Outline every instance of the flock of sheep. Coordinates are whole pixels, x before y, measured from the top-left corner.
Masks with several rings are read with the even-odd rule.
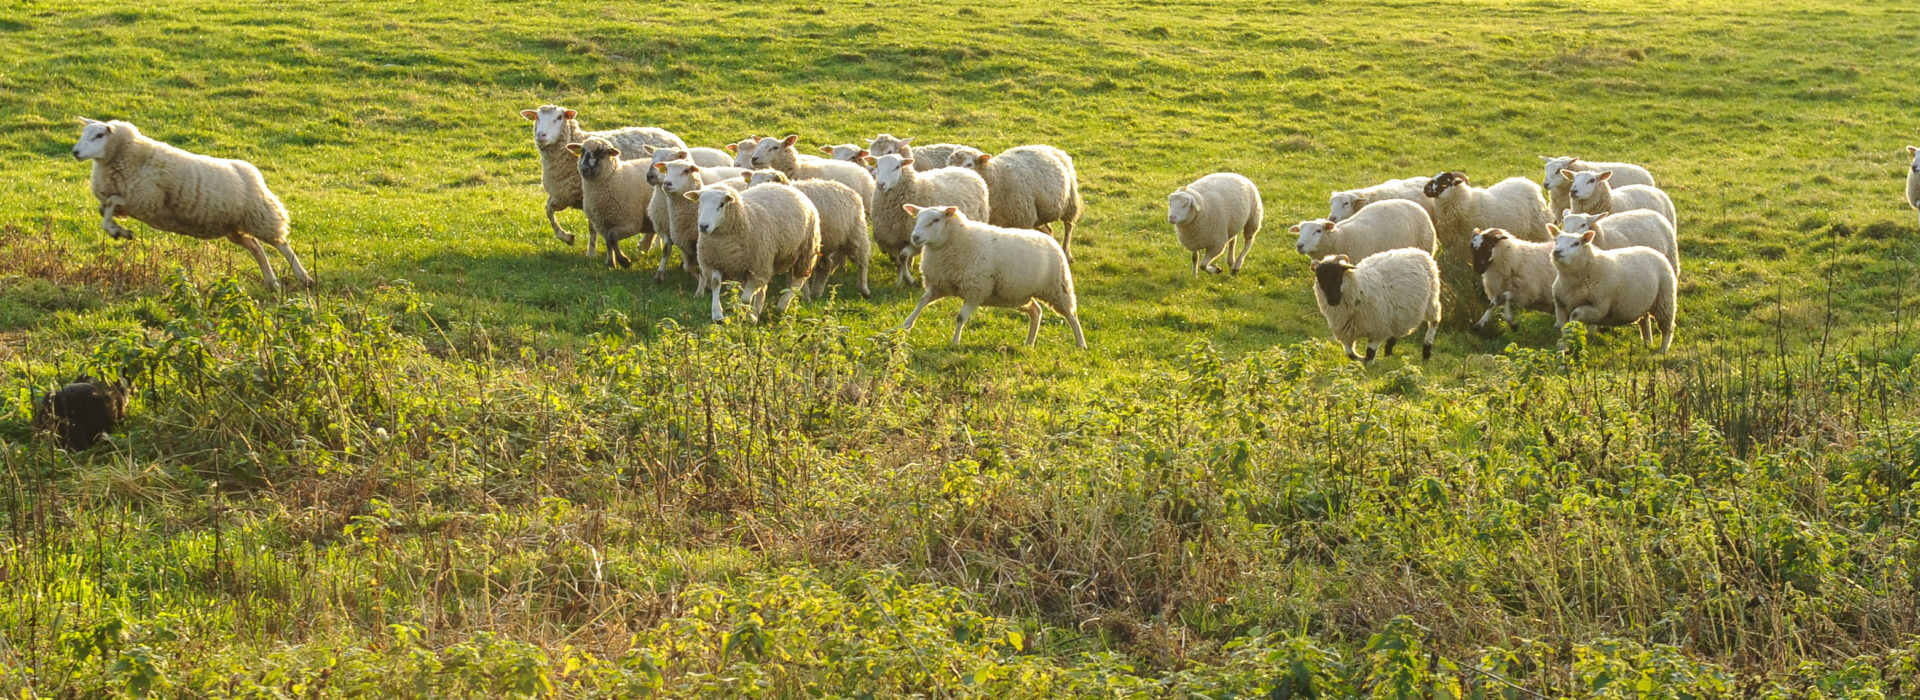
[[[722,287],[732,280],[757,319],[774,276],[788,277],[774,309],[824,294],[827,278],[844,266],[857,272],[858,290],[868,296],[868,267],[874,247],[893,261],[901,285],[923,285],[924,293],[901,327],[909,329],[929,303],[949,296],[962,299],[953,343],[979,305],[1018,309],[1030,315],[1029,345],[1035,341],[1044,305],[1064,316],[1084,349],[1070,265],[1072,234],[1084,209],[1073,159],[1056,147],[1032,144],[994,153],[956,144],[921,145],[883,133],[867,143],[819,147],[824,157],[798,152],[798,138],[749,138],[721,149],[690,147],[671,132],[650,126],[588,132],[571,109],[550,104],[521,112],[533,124],[552,234],[570,245],[576,240],[554,216],[569,208],[582,209],[589,223],[588,251],[603,241],[609,265],[631,266],[620,243],[638,234],[642,251],[663,240],[655,281],[664,280],[676,248],[699,293],[711,295],[713,321],[723,321]],[[1293,225],[1297,250],[1312,260],[1314,297],[1333,334],[1353,359],[1371,361],[1383,342],[1389,355],[1397,339],[1424,329],[1423,358],[1429,357],[1440,317],[1441,263],[1472,267],[1490,306],[1474,327],[1481,328],[1500,312],[1511,325],[1515,308],[1555,312],[1558,324],[1638,325],[1647,343],[1658,326],[1663,352],[1673,340],[1679,263],[1675,209],[1644,167],[1543,156],[1548,200],[1537,183],[1519,176],[1482,189],[1457,170],[1332,194],[1327,217]],[[158,229],[204,239],[225,237],[252,253],[269,288],[279,284],[261,241],[277,247],[302,283],[313,282],[288,243],[288,214],[252,164],[192,154],[146,137],[130,123],[84,120],[74,158],[93,161],[92,186],[108,236],[132,238],[115,218],[132,217]],[[1191,256],[1192,270],[1216,273],[1223,252],[1232,273],[1241,270],[1263,221],[1264,207],[1256,184],[1237,173],[1214,173],[1176,190],[1168,197],[1168,221]],[[1915,155],[1908,200],[1920,208],[1920,148]],[[1050,234],[1056,221],[1063,229],[1059,243]],[[919,256],[921,281],[910,271]],[[1364,357],[1352,347],[1365,338]]]

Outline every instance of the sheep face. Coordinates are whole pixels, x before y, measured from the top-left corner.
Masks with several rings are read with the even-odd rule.
[[[1472,269],[1477,273],[1484,273],[1490,266],[1501,243],[1511,237],[1509,233],[1502,229],[1476,229],[1470,241]]]
[[[823,146],[819,148],[820,152],[833,160],[860,163],[861,159],[869,155],[869,151],[855,144],[838,144],[840,145]]]
[[[1593,255],[1592,241],[1595,234],[1592,230],[1579,234],[1559,232],[1558,228],[1550,225],[1548,231],[1557,233],[1552,253],[1554,264],[1568,267],[1581,265]]]
[[[579,158],[578,168],[582,179],[595,180],[606,176],[616,168],[621,152],[608,141],[598,137],[592,138],[581,144],[569,144],[567,148]]]
[[[739,201],[738,194],[730,189],[722,187],[713,187],[685,194],[691,200],[698,201],[697,227],[702,234],[709,234],[718,229],[737,206]]]
[[[1543,160],[1545,173],[1542,183],[1549,188],[1557,188],[1562,186],[1566,183],[1568,178],[1562,172],[1569,168],[1577,161],[1577,157],[1554,157],[1538,156]]]
[[[559,145],[560,141],[572,131],[567,124],[576,118],[577,113],[573,110],[555,105],[545,105],[535,110],[524,110],[521,115],[534,122],[534,130],[536,145],[543,148]]]
[[[749,185],[757,185],[771,182],[782,184],[790,184],[790,181],[785,174],[777,170],[765,169],[749,171]]]
[[[1562,219],[1563,232],[1570,234],[1578,234],[1590,231],[1597,230],[1597,224],[1608,214],[1579,214],[1573,213],[1569,210],[1565,210]]]
[[[1312,269],[1315,274],[1317,287],[1329,306],[1339,306],[1342,300],[1344,283],[1349,272],[1355,268],[1344,255],[1332,255],[1313,264]]]
[[[1920,173],[1920,147],[1910,145],[1906,147],[1909,154],[1913,159],[1910,166],[1910,172],[1916,173]]]
[[[1324,219],[1302,222],[1290,228],[1290,232],[1297,234],[1298,238],[1295,246],[1297,251],[1312,258],[1325,236],[1333,227],[1333,223]]]
[[[655,174],[659,176],[661,183],[670,194],[681,195],[695,192],[703,187],[699,167],[690,160],[680,160],[654,166]]]
[[[966,217],[955,207],[921,207],[908,204],[903,206],[909,215],[915,217],[915,224],[910,239],[913,247],[938,249],[946,243],[953,228],[965,225]]]
[[[1329,213],[1327,220],[1331,222],[1337,222],[1350,217],[1369,202],[1362,194],[1335,192],[1329,197]]]
[[[964,148],[953,151],[949,157],[947,166],[961,167],[977,171],[987,163],[991,156],[973,148]]]
[[[664,185],[665,169],[660,166],[673,161],[690,160],[690,154],[686,151],[678,149],[662,148],[655,148],[648,146],[643,146],[650,158],[650,166],[646,174],[646,182],[650,185]]]
[[[1168,221],[1172,226],[1191,221],[1197,214],[1200,206],[1195,195],[1183,188],[1170,194],[1168,198]]]
[[[907,144],[911,139],[900,139],[888,134],[883,133],[869,141],[868,154],[876,158],[899,153],[901,147]]]
[[[1423,189],[1423,194],[1430,198],[1440,198],[1443,194],[1456,185],[1464,186],[1469,184],[1469,180],[1465,172],[1455,171],[1441,172],[1433,177]]]
[[[790,135],[784,139],[777,140],[772,138],[761,139],[755,148],[750,160],[750,167],[756,169],[773,168],[777,162],[793,162],[797,157],[793,150],[799,138],[797,135]]]
[[[85,124],[79,139],[72,150],[73,158],[82,161],[105,157],[115,127],[110,124],[82,118]]]
[[[761,139],[755,136],[750,136],[740,142],[726,144],[724,148],[729,152],[735,154],[735,158],[732,164],[735,167],[750,168],[752,159]]]
[[[1569,194],[1572,199],[1584,199],[1594,196],[1601,182],[1606,181],[1611,177],[1611,171],[1605,171],[1597,173],[1591,171],[1575,173],[1563,170],[1562,175],[1571,179]]]
[[[909,170],[914,162],[895,154],[889,154],[876,159],[871,157],[867,159],[869,167],[871,167],[876,186],[880,191],[889,191],[900,184],[904,171]]]

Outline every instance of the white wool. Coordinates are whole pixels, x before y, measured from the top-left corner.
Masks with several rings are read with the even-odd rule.
[[[1069,262],[1073,261],[1072,237],[1084,207],[1073,161],[1063,150],[1047,145],[1028,145],[1006,150],[998,154],[989,154],[973,148],[962,148],[952,152],[947,162],[951,166],[964,167],[978,172],[988,185],[990,212],[988,223],[996,226],[1036,229],[1051,232],[1047,225],[1055,221],[1062,221],[1064,230],[1061,243]]]
[[[605,138],[621,151],[629,153],[643,153],[643,147],[686,147],[679,137],[665,130],[649,127],[631,127],[608,131],[586,131],[579,125],[575,111],[556,105],[545,105],[535,109],[523,110],[521,115],[534,122],[535,142],[539,153],[543,187],[548,196],[546,215],[555,237],[571,246],[576,238],[559,225],[556,214],[567,209],[577,209],[582,207],[582,189],[576,160],[567,148],[567,144],[582,143],[593,137]],[[589,253],[593,252],[596,232],[589,230]],[[645,229],[653,230],[650,221]]]
[[[1478,331],[1491,321],[1496,311],[1502,311],[1507,325],[1514,326],[1514,308],[1551,312],[1554,308],[1552,289],[1557,273],[1552,263],[1553,243],[1545,241],[1525,241],[1513,237],[1500,228],[1475,232],[1470,241],[1473,269],[1480,274],[1483,290],[1490,305],[1487,311],[1471,327]]]
[[[1677,216],[1671,199],[1660,189],[1647,185],[1615,186],[1611,182],[1612,171],[1567,173],[1571,178],[1569,192],[1571,211],[1584,214],[1617,213],[1638,210],[1652,210],[1662,215],[1677,229]]]
[[[820,224],[817,210],[799,190],[784,184],[761,184],[739,191],[724,186],[711,186],[683,196],[699,202],[699,262],[711,296],[712,319],[717,323],[725,318],[720,296],[723,282],[730,279],[742,283],[741,301],[750,305],[756,319],[766,306],[766,290],[774,274],[789,274],[789,285],[775,305],[775,309],[783,312],[796,293],[805,287],[820,253]]]
[[[891,155],[900,155],[903,159],[913,161],[915,169],[924,171],[947,167],[952,153],[966,146],[948,143],[928,145],[914,145],[912,137],[902,139],[883,133],[869,141],[868,155],[875,158]]]
[[[1351,260],[1360,260],[1377,253],[1400,248],[1416,248],[1432,254],[1436,248],[1435,229],[1425,210],[1412,201],[1395,199],[1382,201],[1367,205],[1350,218],[1334,223],[1323,219],[1302,222],[1288,230],[1298,235],[1295,248],[1311,260],[1318,260],[1331,255],[1345,255]]]
[[[1641,209],[1618,213],[1596,214],[1563,213],[1564,233],[1580,234],[1590,230],[1597,231],[1594,243],[1603,249],[1615,249],[1636,246],[1644,246],[1655,249],[1668,259],[1678,277],[1680,262],[1676,231],[1665,217],[1652,210]]]
[[[1401,248],[1372,255],[1353,265],[1341,256],[1329,256],[1314,264],[1315,282],[1313,290],[1320,310],[1334,335],[1351,359],[1371,361],[1381,341],[1386,341],[1391,355],[1393,341],[1424,327],[1423,358],[1429,357],[1441,318],[1439,270],[1432,256],[1420,249]],[[1369,342],[1365,358],[1353,352],[1353,344],[1362,337]]]
[[[1430,219],[1434,216],[1434,201],[1423,193],[1431,177],[1413,177],[1403,179],[1391,180],[1366,188],[1334,192],[1330,194],[1328,220],[1337,223],[1353,215],[1361,209],[1371,203],[1395,199],[1413,202],[1425,209]]]
[[[877,191],[870,210],[873,240],[879,249],[895,261],[900,282],[904,285],[914,284],[910,269],[912,258],[920,252],[910,241],[915,222],[901,207],[907,204],[928,207],[955,206],[972,221],[984,221],[989,215],[989,196],[987,184],[976,172],[962,168],[916,169],[911,161],[896,154],[865,159],[874,174]]]
[[[1655,249],[1639,246],[1605,251],[1592,243],[1595,231],[1577,235],[1563,233],[1555,238],[1553,256],[1558,275],[1553,289],[1557,327],[1569,321],[1578,321],[1590,326],[1639,325],[1644,342],[1651,342],[1653,326],[1658,325],[1662,335],[1659,351],[1665,352],[1672,343],[1677,312],[1677,281],[1670,262]]]
[[[77,160],[92,160],[91,188],[99,202],[103,229],[111,237],[131,240],[133,233],[113,220],[128,216],[159,230],[201,239],[227,238],[249,251],[261,269],[265,285],[278,290],[278,279],[260,241],[276,246],[302,284],[314,282],[292,250],[288,233],[289,217],[282,203],[268,188],[258,169],[250,163],[195,154],[143,136],[135,125],[120,121],[102,122],[82,118],[85,125],[72,153]]]
[[[1465,251],[1474,229],[1500,228],[1523,240],[1548,240],[1546,227],[1552,218],[1539,187],[1526,178],[1510,178],[1487,188],[1473,187],[1465,173],[1454,171],[1437,175],[1427,188],[1434,193],[1436,216],[1434,222],[1440,245],[1451,251]]]
[[[707,292],[705,277],[699,272],[698,261],[699,230],[697,226],[698,204],[685,198],[686,194],[712,185],[724,183],[739,183],[739,189],[745,189],[744,180],[737,179],[745,170],[729,166],[702,167],[687,159],[654,165],[662,196],[656,196],[656,201],[665,201],[668,208],[666,234],[669,245],[664,245],[654,280],[658,282],[664,281],[672,247],[678,247],[682,253],[683,268],[696,279],[695,295]]]
[[[1264,210],[1260,193],[1252,181],[1237,173],[1215,173],[1204,176],[1168,195],[1168,221],[1174,226],[1181,245],[1191,252],[1192,275],[1203,269],[1216,274],[1221,270],[1212,263],[1225,251],[1228,257],[1231,271],[1238,274],[1262,225]],[[1240,242],[1245,244],[1236,255],[1234,249]]]
[[[1000,227],[974,221],[958,208],[902,206],[903,211],[914,217],[913,243],[924,249],[921,267],[926,291],[901,327],[909,331],[928,304],[944,297],[960,297],[963,302],[952,342],[958,344],[969,318],[978,306],[1018,308],[1030,315],[1028,346],[1036,340],[1044,304],[1063,316],[1074,331],[1076,346],[1085,349],[1086,343],[1077,314],[1077,303],[1071,274],[1063,249],[1048,235],[1031,230]]]
[[[1569,156],[1554,157],[1538,156],[1544,162],[1544,175],[1542,183],[1550,192],[1550,212],[1556,215],[1571,207],[1568,191],[1571,180],[1560,173],[1564,170],[1578,172],[1611,170],[1615,172],[1615,181],[1618,186],[1637,185],[1658,186],[1647,169],[1636,164],[1613,162],[1592,162]]]
[[[752,186],[770,182],[793,185],[813,203],[820,216],[821,258],[807,292],[809,300],[824,293],[830,277],[842,264],[851,261],[857,263],[859,287],[862,296],[871,296],[868,280],[871,250],[868,235],[867,214],[857,193],[839,182],[815,179],[793,182],[778,170],[766,169],[750,171],[748,181]]]

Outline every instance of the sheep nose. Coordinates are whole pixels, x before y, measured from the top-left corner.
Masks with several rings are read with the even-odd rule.
[[[705,224],[700,224],[699,228],[702,233],[710,233],[711,227]]]

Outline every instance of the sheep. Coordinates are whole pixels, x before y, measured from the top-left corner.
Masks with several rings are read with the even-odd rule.
[[[682,265],[696,280],[695,295],[706,293],[706,277],[699,272],[698,263],[699,233],[697,223],[698,205],[683,196],[712,185],[732,186],[738,189],[745,189],[745,181],[738,177],[746,171],[729,166],[704,168],[687,159],[654,164],[654,170],[664,196],[655,198],[667,205],[667,212],[663,220],[667,222],[667,245],[664,245],[654,280],[662,283],[669,263],[671,247],[678,247],[682,253]]]
[[[1424,250],[1404,248],[1374,254],[1353,265],[1345,255],[1327,256],[1311,266],[1317,280],[1313,290],[1320,310],[1334,336],[1340,341],[1349,359],[1371,363],[1381,342],[1385,339],[1385,355],[1390,356],[1399,337],[1413,333],[1424,324],[1423,361],[1429,358],[1441,318],[1439,270],[1433,257]],[[1352,346],[1359,337],[1369,340],[1364,358],[1355,353]]]
[[[1204,176],[1168,195],[1168,221],[1175,229],[1182,246],[1191,251],[1192,274],[1196,276],[1203,267],[1209,272],[1217,274],[1221,270],[1212,263],[1225,251],[1233,274],[1240,271],[1263,222],[1263,203],[1257,187],[1247,177],[1234,173],[1215,173]],[[1242,239],[1245,247],[1235,255],[1235,247]]]
[[[128,398],[128,385],[124,382],[109,383],[83,375],[55,392],[34,397],[32,423],[35,429],[52,434],[57,445],[72,452],[93,448],[101,435],[112,432],[125,415]]]
[[[520,112],[522,116],[534,122],[535,143],[540,157],[543,187],[548,195],[546,214],[556,239],[572,246],[576,237],[558,224],[556,214],[561,211],[581,208],[583,195],[577,160],[567,149],[567,144],[582,143],[589,138],[598,136],[611,142],[616,149],[639,154],[643,146],[685,148],[684,142],[671,132],[651,127],[629,127],[610,131],[590,132],[579,126],[575,110],[549,104]],[[590,221],[588,254],[594,253],[596,231],[592,230]],[[649,232],[653,229],[650,221],[642,229]]]
[[[1606,251],[1593,244],[1597,231],[1588,231],[1579,235],[1562,233],[1556,237],[1552,254],[1557,274],[1553,292],[1557,328],[1563,328],[1570,320],[1594,326],[1635,324],[1639,326],[1643,342],[1651,342],[1653,324],[1659,324],[1663,340],[1657,352],[1664,353],[1672,344],[1677,311],[1677,290],[1676,277],[1669,261],[1655,249],[1641,245]]]
[[[1677,219],[1672,201],[1661,189],[1644,185],[1614,187],[1610,182],[1612,171],[1573,173],[1569,171],[1565,175],[1570,178],[1569,195],[1572,212],[1581,214],[1620,213],[1636,210],[1652,210],[1662,215],[1677,229]]]
[[[900,283],[909,286],[916,284],[909,269],[913,258],[919,251],[910,241],[915,222],[901,207],[904,203],[925,206],[954,206],[971,219],[982,222],[988,218],[990,197],[986,182],[975,172],[962,168],[915,169],[913,161],[896,154],[876,158],[869,156],[864,162],[873,170],[877,191],[871,209],[873,238],[876,244],[896,262]]]
[[[818,149],[830,159],[849,162],[857,164],[862,163],[861,159],[869,155],[869,150],[856,144],[837,144],[839,145],[822,146]]]
[[[114,219],[130,217],[158,230],[206,240],[223,237],[250,252],[260,268],[265,286],[278,291],[280,284],[261,242],[273,245],[287,261],[298,281],[311,287],[313,280],[291,247],[289,236],[289,217],[282,203],[268,188],[258,168],[247,162],[194,154],[143,135],[135,125],[122,121],[101,122],[82,117],[83,131],[70,152],[77,161],[91,160],[91,188],[97,199],[103,228],[108,237],[131,240],[134,234]]]
[[[1399,248],[1415,248],[1433,254],[1436,244],[1435,230],[1424,209],[1414,202],[1396,199],[1369,204],[1349,219],[1335,223],[1323,219],[1302,222],[1290,228],[1290,232],[1297,234],[1296,249],[1311,260],[1322,259],[1329,255],[1344,254],[1350,259],[1362,260],[1376,253]]]
[[[1558,157],[1538,156],[1543,161],[1545,174],[1542,183],[1550,192],[1550,213],[1557,213],[1571,207],[1568,190],[1571,180],[1561,174],[1561,170],[1570,170],[1574,172],[1612,170],[1616,173],[1616,184],[1623,186],[1637,184],[1651,186],[1658,186],[1650,173],[1642,166],[1626,163],[1584,161],[1576,157]]]
[[[924,248],[921,267],[926,286],[924,294],[900,328],[909,332],[924,309],[933,301],[950,296],[963,299],[951,344],[958,345],[969,318],[979,306],[1014,308],[1026,312],[1030,322],[1026,346],[1035,344],[1042,315],[1041,303],[1063,316],[1074,332],[1076,346],[1082,350],[1088,347],[1077,314],[1077,304],[1071,272],[1062,247],[1048,235],[1031,230],[999,227],[973,220],[957,207],[921,207],[906,203],[901,210],[916,220],[911,238],[913,245]]]
[[[745,139],[735,143],[726,144],[723,149],[734,154],[730,166],[743,169],[752,169],[752,159],[756,148],[762,138],[754,136],[749,136]]]
[[[817,269],[807,293],[810,300],[824,293],[830,277],[842,264],[850,260],[855,261],[859,270],[859,288],[863,297],[871,297],[868,281],[870,258],[870,242],[868,236],[867,214],[857,193],[837,181],[812,179],[794,182],[776,169],[751,171],[748,181],[751,186],[771,182],[793,185],[813,203],[820,216],[821,260],[824,269]]]
[[[1618,213],[1586,214],[1573,213],[1570,209],[1562,214],[1564,230],[1549,229],[1557,236],[1560,232],[1580,234],[1590,230],[1598,231],[1594,244],[1603,249],[1615,249],[1639,245],[1655,249],[1668,259],[1677,277],[1681,269],[1676,233],[1671,223],[1657,212],[1641,209]]]
[[[721,149],[702,147],[672,148],[662,148],[651,146],[643,146],[640,152],[650,158],[649,170],[653,171],[655,165],[675,160],[690,160],[702,167],[726,167],[732,165],[733,156]],[[655,178],[649,177],[649,184],[658,184]]]
[[[710,186],[682,196],[698,203],[699,263],[711,296],[711,313],[714,323],[725,319],[720,295],[723,282],[729,278],[742,282],[741,302],[750,304],[756,320],[766,306],[766,290],[773,276],[783,272],[789,275],[789,285],[775,304],[775,310],[783,312],[797,292],[805,288],[820,252],[820,217],[814,206],[800,191],[786,184],[761,184],[738,190],[722,186]]]
[[[920,170],[931,170],[949,166],[949,158],[953,152],[966,147],[958,144],[940,144],[917,146],[912,146],[913,137],[902,139],[883,133],[869,141],[869,155],[876,158],[888,155],[899,155],[904,159],[920,164],[914,167]]]
[[[996,155],[965,147],[953,151],[947,164],[975,170],[988,182],[991,211],[989,223],[998,226],[1035,229],[1051,234],[1050,222],[1061,221],[1064,226],[1062,246],[1070,263],[1074,260],[1071,245],[1073,232],[1084,209],[1073,161],[1065,152],[1051,146],[1032,145],[1013,148]]]
[[[759,141],[751,160],[754,169],[770,168],[782,172],[795,182],[810,179],[833,180],[846,185],[860,195],[863,209],[869,207],[874,199],[875,185],[871,174],[864,168],[849,162],[822,159],[798,153],[794,147],[799,139],[799,135],[790,135],[783,139],[766,138]]]
[[[1507,325],[1514,326],[1514,307],[1518,306],[1524,310],[1553,311],[1553,284],[1557,274],[1552,262],[1552,242],[1523,241],[1498,228],[1476,230],[1470,241],[1473,271],[1480,275],[1482,286],[1490,307],[1471,327],[1475,331],[1483,329],[1493,318],[1497,311],[1502,311]]]
[[[1465,251],[1467,240],[1475,228],[1500,228],[1524,240],[1547,240],[1546,225],[1552,220],[1539,187],[1523,177],[1510,178],[1487,188],[1473,188],[1466,173],[1455,171],[1438,173],[1423,189],[1424,194],[1435,200],[1435,226],[1440,245],[1453,250]]]
[[[1414,177],[1405,179],[1391,180],[1370,187],[1352,190],[1332,192],[1329,198],[1329,213],[1326,220],[1337,223],[1351,216],[1370,203],[1397,199],[1411,201],[1425,209],[1430,219],[1434,217],[1434,201],[1423,192],[1431,177]]]
[[[620,241],[642,232],[655,189],[647,184],[647,174],[655,171],[649,164],[624,160],[621,152],[606,138],[592,137],[581,143],[568,144],[568,150],[577,156],[582,186],[582,207],[592,228],[606,243],[609,266],[630,267],[632,262],[620,249]],[[640,245],[643,251],[651,246],[654,234],[648,233]],[[665,219],[657,219],[654,227],[657,231]]]

